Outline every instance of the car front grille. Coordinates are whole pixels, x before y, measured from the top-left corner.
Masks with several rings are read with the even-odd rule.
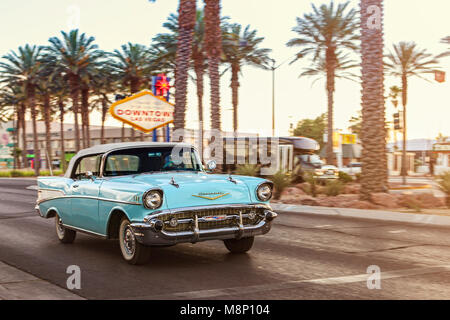
[[[242,214],[242,225],[254,225],[260,222],[264,216],[264,208],[214,208],[212,209],[206,209],[189,211],[189,210],[173,213],[168,213],[158,217],[164,222],[164,230],[168,232],[175,232],[192,231],[195,225],[195,216],[197,216],[199,230],[203,230],[238,226],[240,219],[240,214]],[[172,218],[176,218],[178,222],[177,226],[171,226],[169,223]],[[252,211],[257,215],[252,220],[249,215]]]

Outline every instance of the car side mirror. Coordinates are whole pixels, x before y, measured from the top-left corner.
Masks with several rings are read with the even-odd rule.
[[[91,171],[87,171],[85,175],[86,177],[87,178],[93,181],[95,180],[95,177]]]
[[[215,170],[217,166],[217,162],[214,160],[209,160],[207,163],[207,169],[211,171]]]

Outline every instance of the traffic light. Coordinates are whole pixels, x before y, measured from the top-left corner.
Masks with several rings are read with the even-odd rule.
[[[402,116],[401,112],[398,112],[393,114],[394,124],[394,129],[397,130],[401,130],[403,126],[402,125]]]

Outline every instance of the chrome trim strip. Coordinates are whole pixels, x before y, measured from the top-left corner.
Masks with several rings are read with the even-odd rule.
[[[226,217],[216,221],[222,221],[233,220],[240,221],[240,215],[235,214],[230,214],[232,215],[226,215]],[[186,219],[181,219],[177,220],[178,224],[190,224],[194,222],[194,219],[190,218],[184,218]],[[204,219],[204,217],[197,218],[199,223],[211,222],[211,221]],[[242,218],[249,218],[249,214],[244,214],[246,213],[242,214]],[[165,221],[164,223],[167,225],[171,224],[170,223],[170,221]],[[261,218],[264,218],[264,216],[262,215],[257,215]]]
[[[144,222],[150,221],[150,220],[158,217],[162,215],[171,214],[175,214],[179,212],[192,212],[204,210],[217,209],[259,209],[257,208],[272,210],[269,204],[263,203],[255,203],[251,204],[236,204],[214,205],[197,206],[189,207],[184,207],[172,209],[157,210],[154,212],[144,217]]]
[[[102,234],[91,231],[76,227],[64,224],[63,225],[64,227],[72,230],[77,231],[91,235],[107,239],[107,236]]]
[[[42,190],[43,191],[54,191],[63,193],[65,196],[65,192],[62,190],[57,189],[45,188],[39,188],[39,186],[37,190],[38,192]]]
[[[48,198],[39,200],[37,202],[38,205],[44,202],[57,199],[66,198],[77,198],[90,199],[102,201],[112,202],[125,204],[136,205],[141,205],[141,203],[121,200],[110,199],[97,197],[90,196],[74,195],[64,195],[66,196]]]

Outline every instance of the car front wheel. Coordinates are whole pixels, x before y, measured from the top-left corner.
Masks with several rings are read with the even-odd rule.
[[[254,237],[246,237],[248,238],[236,239],[230,239],[224,240],[224,243],[227,249],[232,253],[244,253],[248,251],[252,248],[254,241]]]
[[[147,263],[149,259],[150,255],[150,248],[143,245],[139,243],[136,239],[129,220],[125,218],[123,218],[120,225],[119,234],[119,239],[120,247],[122,254],[123,258],[129,263],[135,265],[139,265]]]
[[[55,223],[56,233],[58,237],[58,238],[61,242],[66,244],[71,243],[73,243],[76,237],[76,231],[65,228],[61,219],[57,214],[55,217]]]

